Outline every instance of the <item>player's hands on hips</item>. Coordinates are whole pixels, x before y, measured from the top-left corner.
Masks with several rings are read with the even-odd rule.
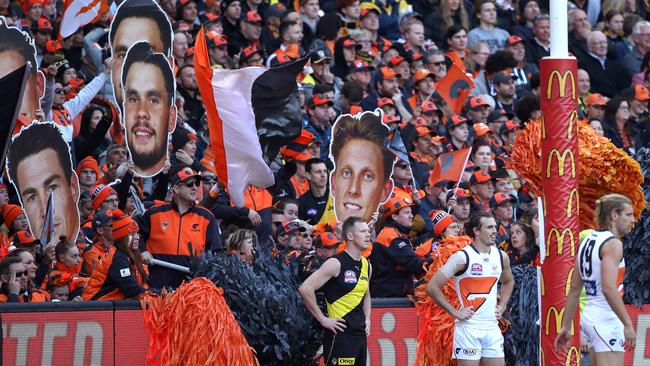
[[[474,314],[473,306],[470,306],[457,310],[455,314],[452,315],[459,320],[467,320],[471,318]]]
[[[580,334],[580,351],[583,353],[588,353],[589,351],[589,347],[585,334],[584,334],[581,329]]]
[[[630,325],[624,327],[624,335],[625,341],[624,346],[626,350],[631,350],[635,348],[636,342],[636,334],[634,328]]]
[[[326,329],[331,331],[336,334],[338,330],[339,331],[342,332],[346,329],[345,320],[341,318],[333,318],[325,317],[321,322],[322,327]]]
[[[562,327],[555,340],[555,347],[557,351],[564,350],[565,352],[568,348],[570,344],[571,340],[571,334],[570,330],[563,327]]]

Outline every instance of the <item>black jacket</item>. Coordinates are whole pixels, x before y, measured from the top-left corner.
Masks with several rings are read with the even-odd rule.
[[[372,253],[369,257],[373,270],[373,276],[370,286],[370,292],[372,297],[386,298],[387,297],[404,297],[413,293],[414,283],[413,277],[423,275],[426,270],[424,265],[427,261],[417,256],[410,241],[407,236],[408,229],[401,226],[395,223],[390,223],[385,226],[377,237],[373,245]]]
[[[605,67],[601,66],[600,61],[588,54],[586,57],[579,59],[578,67],[587,71],[590,76],[592,93],[599,93],[607,97],[612,98],[625,88],[629,87],[630,81],[626,76],[624,69],[619,65],[608,60],[605,61]]]

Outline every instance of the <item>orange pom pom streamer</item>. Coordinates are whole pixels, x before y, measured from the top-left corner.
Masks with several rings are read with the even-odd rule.
[[[471,239],[465,235],[458,237],[449,237],[439,242],[437,255],[433,260],[424,278],[424,282],[414,290],[416,301],[416,312],[423,319],[418,336],[415,365],[422,366],[448,366],[456,364],[455,360],[451,360],[455,319],[433,301],[426,292],[426,287],[433,276],[447,261],[451,255],[472,243]],[[460,308],[460,304],[452,278],[441,289],[448,300],[455,308]]]
[[[639,218],[641,211],[647,206],[641,186],[644,180],[639,164],[623,150],[617,147],[608,139],[599,135],[586,122],[581,121],[578,128],[579,150],[579,155],[576,159],[579,183],[580,226],[582,230],[596,227],[594,217],[596,200],[605,194],[614,193],[624,194],[633,202],[635,217]],[[541,176],[546,173],[546,167],[541,167],[541,125],[539,120],[525,124],[526,128],[518,133],[507,167],[512,169],[530,185],[532,191],[537,195],[541,195]]]
[[[185,283],[172,293],[163,292],[160,296],[146,294],[142,296],[141,303],[144,310],[144,325],[149,335],[149,345],[146,360],[146,365],[259,365],[253,350],[249,345],[223,296],[223,291],[206,278],[197,278]]]

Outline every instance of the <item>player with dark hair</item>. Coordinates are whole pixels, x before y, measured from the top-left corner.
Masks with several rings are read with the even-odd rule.
[[[129,48],[138,41],[147,41],[155,52],[163,53],[170,58],[172,43],[172,30],[171,25],[164,11],[152,0],[126,0],[120,4],[110,27],[109,40],[114,61],[112,76],[113,88],[118,106],[122,107],[122,99],[121,76],[123,63]]]
[[[465,232],[473,239],[473,243],[453,254],[429,282],[427,291],[437,304],[456,319],[454,333],[452,357],[458,360],[460,366],[471,365],[504,365],[503,337],[497,321],[505,310],[514,287],[508,255],[496,247],[497,228],[495,219],[488,213],[479,213],[471,218],[465,225]],[[461,307],[457,309],[447,300],[441,288],[448,282],[453,277]],[[501,284],[500,297],[497,296],[499,280]]]
[[[124,93],[123,112],[127,146],[132,156],[134,164],[134,171],[140,176],[152,176],[161,171],[167,158],[167,148],[168,134],[174,131],[176,123],[176,107],[174,103],[175,88],[173,72],[164,54],[153,52],[148,42],[138,42],[130,48],[125,58],[121,83]]]
[[[31,71],[25,87],[23,98],[21,105],[19,121],[21,124],[26,125],[33,120],[38,118],[36,113],[40,108],[40,98],[43,94],[45,81],[43,75],[38,70],[38,65],[36,61],[36,49],[34,45],[34,41],[27,33],[8,25],[4,17],[0,17],[0,79],[26,64],[27,62],[31,62]]]
[[[15,136],[9,149],[7,157],[7,169],[10,180],[15,187],[28,220],[32,234],[40,235],[46,216],[46,210],[50,192],[53,193],[54,230],[52,237],[56,238],[63,236],[76,239],[80,224],[77,203],[79,196],[79,183],[77,175],[73,172],[69,148],[57,126],[52,123],[40,123],[34,122]]]

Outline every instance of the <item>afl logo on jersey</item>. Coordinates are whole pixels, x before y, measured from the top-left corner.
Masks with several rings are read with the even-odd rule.
[[[470,272],[471,275],[482,275],[483,273],[483,269],[482,265],[478,263],[474,263],[471,267]]]
[[[355,272],[351,270],[347,270],[344,274],[344,282],[347,283],[357,283],[357,278]]]

